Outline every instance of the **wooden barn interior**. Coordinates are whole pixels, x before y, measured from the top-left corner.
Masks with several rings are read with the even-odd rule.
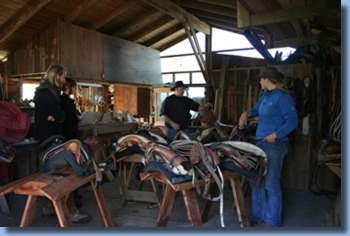
[[[274,65],[285,77],[285,82],[294,82],[289,84],[299,115],[299,125],[290,135],[290,149],[284,160],[281,182],[282,188],[291,191],[311,192],[315,197],[329,197],[332,207],[322,215],[321,227],[341,227],[342,206],[341,201],[341,51],[341,1],[335,0],[134,0],[0,0],[0,66],[1,100],[11,102],[31,117],[32,123],[25,139],[9,144],[15,151],[15,158],[9,163],[3,164],[8,171],[9,179],[1,183],[1,227],[31,226],[23,219],[34,206],[27,203],[25,210],[15,208],[16,194],[2,187],[11,185],[12,191],[18,187],[18,182],[37,174],[39,170],[40,148],[34,133],[34,108],[29,101],[23,99],[23,84],[38,84],[50,64],[63,64],[67,69],[67,76],[78,80],[80,96],[75,97],[78,107],[85,117],[80,125],[81,135],[102,136],[114,143],[121,137],[141,129],[164,125],[159,116],[160,102],[156,94],[169,92],[170,85],[163,82],[163,77],[171,78],[173,83],[184,74],[189,79],[186,83],[190,88],[205,87],[205,102],[213,104],[217,119],[224,124],[237,125],[240,115],[255,104],[261,93],[258,76],[261,68]],[[212,28],[244,35],[264,58],[260,59],[226,55],[212,51]],[[186,39],[189,40],[200,69],[195,71],[163,72],[160,53]],[[117,165],[117,171],[110,171],[104,175],[104,182],[119,182],[125,185],[124,179],[141,161],[127,162]],[[119,212],[109,206],[111,200],[105,192],[105,200],[98,200],[100,208],[113,214],[101,213],[104,220],[93,226],[127,226],[132,224],[119,225],[113,216]],[[297,50],[282,62],[280,54],[272,55],[266,49],[291,47]],[[198,215],[184,211],[176,213],[178,217],[190,222],[189,226],[207,226],[195,221]],[[205,34],[205,48],[200,48],[196,36],[198,32]],[[65,187],[63,183],[54,185],[65,193],[73,191],[73,187]],[[153,226],[166,226],[165,219],[152,220]],[[172,204],[163,200],[155,210],[170,211],[172,207],[163,209],[163,204]],[[202,84],[194,83],[194,74],[200,74],[204,79]],[[68,222],[60,219],[58,226],[73,226]],[[129,179],[124,190],[124,194],[135,181]],[[249,204],[249,189],[241,197]],[[138,218],[128,218],[137,222],[148,216],[144,213]],[[87,179],[75,188],[82,187],[93,180]],[[138,192],[142,199],[151,197],[145,193]],[[8,221],[9,215],[18,220]],[[94,192],[97,199],[102,193]],[[160,196],[168,193],[160,190]],[[138,201],[134,195],[130,201]],[[195,131],[201,127],[192,126]],[[186,190],[179,190],[185,196]],[[237,223],[237,227],[247,225]],[[114,187],[117,193],[120,187]],[[309,85],[304,85],[307,78]]]

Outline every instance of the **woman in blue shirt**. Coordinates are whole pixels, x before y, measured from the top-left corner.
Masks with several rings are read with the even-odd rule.
[[[259,186],[255,188],[256,180],[256,176],[250,176],[250,183],[252,191],[252,200],[251,219],[253,224],[262,223],[262,226],[273,227],[278,227],[282,225],[282,195],[280,183],[281,173],[284,157],[287,153],[289,148],[289,143],[288,134],[292,132],[298,125],[298,116],[292,96],[285,90],[284,91],[280,75],[275,67],[264,67],[260,73],[260,82],[263,93],[254,107],[249,110],[242,113],[239,122],[239,128],[242,129],[247,123],[249,118],[258,117],[258,124],[256,133],[257,145],[264,150],[268,157],[267,172]]]

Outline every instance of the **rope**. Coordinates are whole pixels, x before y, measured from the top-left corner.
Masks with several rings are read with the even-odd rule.
[[[336,119],[333,122],[329,130],[329,134],[332,139],[333,140],[337,142],[341,142],[341,112],[340,112]]]
[[[174,140],[170,145],[171,149],[183,156],[191,156],[191,153],[194,149],[197,155],[201,157],[201,159],[208,171],[210,173],[217,185],[220,193],[218,197],[213,197],[208,195],[207,193],[209,189],[210,183],[210,179],[209,181],[205,186],[202,195],[203,198],[213,201],[220,199],[220,215],[221,227],[225,227],[224,223],[223,208],[223,195],[224,181],[222,173],[219,167],[215,165],[214,161],[210,158],[210,154],[205,150],[202,144],[197,141],[189,140],[184,141],[178,140]],[[206,177],[196,165],[193,166],[197,169],[198,174],[200,174],[205,181]],[[217,174],[215,170],[217,170],[220,177],[219,179]],[[193,149],[194,144],[197,148]],[[193,178],[197,177],[194,173]],[[196,181],[193,179],[193,183]]]

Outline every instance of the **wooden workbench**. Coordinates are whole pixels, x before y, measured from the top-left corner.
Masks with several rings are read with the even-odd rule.
[[[87,124],[79,125],[79,130],[81,134],[79,135],[84,136],[91,136],[89,135],[98,136],[112,134],[118,134],[122,135],[123,134],[134,133],[138,128],[138,123],[134,122],[115,122],[113,123],[99,123]]]

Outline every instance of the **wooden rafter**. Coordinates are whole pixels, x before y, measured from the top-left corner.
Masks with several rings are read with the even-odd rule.
[[[67,22],[72,22],[76,19],[84,12],[89,9],[96,4],[99,0],[89,0],[87,1],[86,1],[80,5],[75,9],[69,13],[69,14],[64,17],[64,20]]]
[[[318,44],[319,41],[317,37],[315,36],[306,36],[304,37],[291,38],[275,41],[273,42],[273,46],[277,48],[280,47],[284,47],[288,46],[289,47],[296,47],[308,45],[313,45]]]
[[[154,9],[151,10],[141,15],[128,24],[124,25],[124,26],[119,28],[111,34],[114,36],[117,36],[122,33],[138,25],[138,24],[146,19],[150,18],[155,15],[158,14],[158,11]]]
[[[236,1],[228,0],[197,0],[200,2],[208,3],[217,5],[221,6],[226,7],[236,8],[237,6],[237,5]]]
[[[155,22],[151,24],[150,22],[149,27],[146,28],[148,29],[144,29],[140,31],[135,34],[131,35],[132,36],[125,38],[128,40],[134,42],[149,34],[166,24],[174,20],[174,19],[168,16],[163,16],[165,17],[162,17]]]
[[[173,46],[182,41],[186,39],[187,37],[187,35],[184,31],[184,34],[179,36],[175,39],[158,47],[151,47],[158,50],[161,52],[164,50],[168,49],[169,47]]]
[[[235,17],[229,16],[225,16],[209,12],[205,12],[200,10],[191,10],[191,13],[195,15],[199,18],[206,22],[203,18],[215,20],[219,21],[225,24],[229,24],[231,26],[235,25],[236,28],[237,26],[237,18]]]
[[[244,28],[242,27],[260,26],[278,23],[288,21],[296,20],[304,18],[309,18],[319,16],[323,16],[328,14],[326,4],[320,4],[325,1],[321,1],[307,6],[291,8],[282,10],[271,11],[262,13],[254,14],[249,14],[248,10],[243,8],[245,7],[241,4],[237,4],[240,5],[238,8],[238,27]],[[242,16],[244,20],[240,20]],[[248,18],[246,17],[248,12]]]
[[[172,27],[158,34],[157,36],[153,37],[145,42],[142,44],[146,46],[151,46],[162,40],[167,37],[169,37],[173,34],[183,29],[183,26],[181,24],[177,24]]]
[[[290,22],[297,36],[302,37],[300,36],[304,36],[304,33],[300,24],[298,20],[293,20]],[[284,9],[289,9],[293,7],[293,6],[289,0],[279,0],[280,3]]]
[[[5,28],[1,30],[0,35],[0,44],[4,41],[9,37],[24,24],[29,20],[38,12],[53,0],[41,0],[36,4],[27,8],[26,6],[23,10],[23,11],[18,12],[17,17],[14,18],[17,20],[15,20],[11,23]]]
[[[182,8],[172,2],[168,0],[144,0],[144,2],[161,11],[179,21],[182,23],[185,23],[190,22],[196,30],[206,34],[210,34],[210,26],[196,17],[191,14],[190,14]]]
[[[112,20],[122,13],[129,9],[131,7],[139,2],[139,0],[127,0],[129,1],[124,1],[107,16],[96,22],[88,27],[90,29],[95,30],[99,28]]]
[[[176,4],[177,4],[182,7],[199,10],[211,13],[222,15],[222,16],[235,17],[237,16],[237,13],[236,8],[234,8],[224,7],[212,4],[205,3],[201,3],[196,1],[178,0],[177,0],[172,1]]]

